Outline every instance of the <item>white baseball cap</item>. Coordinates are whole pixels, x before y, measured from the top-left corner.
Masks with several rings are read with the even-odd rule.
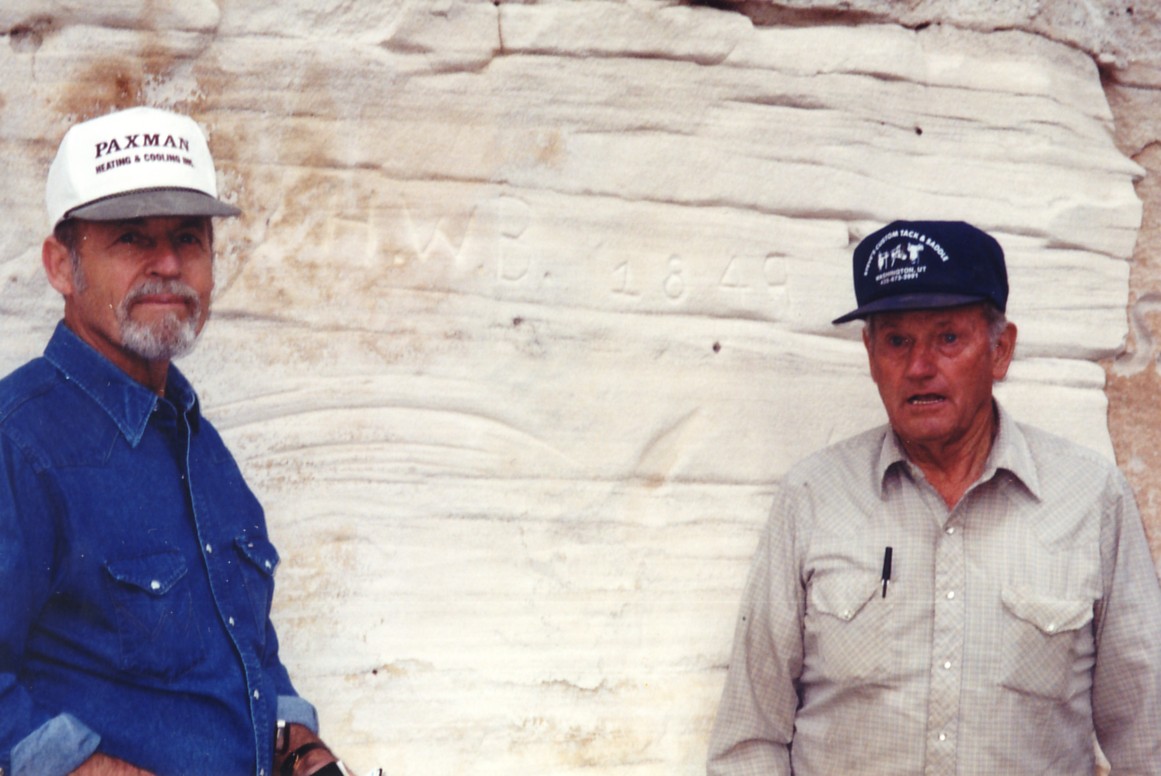
[[[155,216],[238,216],[240,209],[218,199],[215,169],[204,133],[192,118],[156,108],[136,107],[102,116],[73,126],[65,135],[49,171],[46,188],[46,206],[53,227],[66,218],[76,217],[91,220],[115,220]]]

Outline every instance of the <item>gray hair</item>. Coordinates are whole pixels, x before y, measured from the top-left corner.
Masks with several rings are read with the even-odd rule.
[[[53,235],[68,251],[71,265],[74,284],[78,290],[84,290],[85,280],[80,268],[79,241],[75,220],[66,218],[59,222],[53,230]]]

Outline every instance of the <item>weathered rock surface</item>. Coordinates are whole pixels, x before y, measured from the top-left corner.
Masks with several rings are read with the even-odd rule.
[[[918,0],[901,4],[892,0],[715,0],[711,4],[742,11],[763,24],[816,24],[820,22],[865,23],[869,21],[890,21],[912,28],[941,24],[986,32],[1015,29],[1033,33],[1087,52],[1117,83],[1156,88],[1161,84],[1161,10],[1152,0],[1008,0],[1002,3],[991,0]]]
[[[246,213],[221,227],[216,314],[198,351],[183,364],[263,502],[283,557],[276,610],[285,657],[303,692],[318,703],[327,737],[360,770],[381,762],[393,774],[699,774],[748,560],[780,476],[791,461],[883,419],[856,329],[828,323],[851,307],[849,249],[863,235],[893,217],[966,218],[995,233],[1008,250],[1021,351],[1001,397],[1018,415],[1112,455],[1101,360],[1123,349],[1130,262],[1143,210],[1133,185],[1144,171],[1113,144],[1112,116],[1091,56],[1034,34],[872,23],[756,26],[739,12],[656,2],[419,2],[275,4],[120,2],[93,8],[40,0],[1,8],[0,142],[8,229],[0,234],[0,372],[39,352],[60,310],[39,271],[43,178],[59,137],[74,118],[141,101],[192,112],[210,132],[224,190]]]

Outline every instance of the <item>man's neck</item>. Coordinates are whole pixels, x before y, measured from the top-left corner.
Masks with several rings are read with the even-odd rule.
[[[926,444],[900,439],[909,460],[920,468],[928,481],[937,491],[951,510],[956,506],[970,487],[977,481],[983,472],[999,427],[997,412],[994,407],[984,421],[962,438],[941,444]]]
[[[147,371],[147,377],[143,380],[137,380],[158,396],[164,398],[168,375],[169,361],[157,361],[155,362],[149,362],[149,367]]]
[[[160,397],[164,397],[167,383],[170,362],[166,360],[148,360],[127,352],[117,353],[121,358],[109,358],[112,362],[132,379]]]

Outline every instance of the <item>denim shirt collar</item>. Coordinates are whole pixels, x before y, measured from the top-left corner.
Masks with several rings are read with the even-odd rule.
[[[150,390],[133,379],[77,336],[62,320],[58,325],[44,352],[44,357],[60,371],[66,379],[75,384],[109,416],[132,447],[136,447],[142,438],[152,413],[162,399]],[[170,364],[167,375],[165,397],[180,414],[189,416],[191,427],[196,431],[200,421],[200,411],[197,396],[189,382],[174,365]]]

